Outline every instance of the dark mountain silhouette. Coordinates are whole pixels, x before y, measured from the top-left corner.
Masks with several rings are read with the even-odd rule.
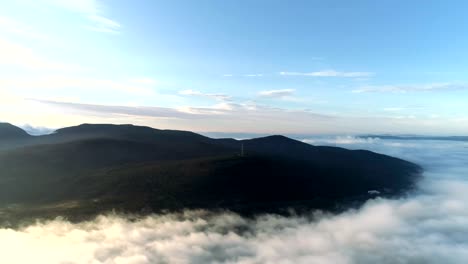
[[[20,128],[12,125],[8,123],[0,123],[0,150],[17,147],[23,145],[27,144],[31,139],[32,137],[26,132]]]
[[[28,133],[20,128],[7,123],[0,123],[0,142],[14,141],[19,140],[25,139],[31,137]]]
[[[151,212],[165,210],[180,210],[186,208],[228,209],[244,213],[276,212],[289,207],[300,209],[316,208],[333,209],[339,204],[367,199],[369,190],[376,190],[388,195],[396,195],[412,187],[421,169],[416,165],[403,160],[363,150],[354,151],[341,148],[312,146],[283,136],[271,136],[249,140],[215,139],[184,131],[164,130],[128,125],[93,125],[87,124],[57,130],[54,134],[33,137],[16,127],[7,124],[0,126],[0,140],[3,144],[3,149],[0,153],[0,209],[0,218],[11,219],[34,217],[52,217],[60,215],[76,219],[87,217],[114,209],[125,212]],[[240,155],[241,145],[244,149],[244,156]],[[16,144],[4,144],[13,140]]]
[[[0,140],[9,140],[11,139],[26,138],[30,136],[23,130],[22,129],[12,125],[8,123],[0,123]]]

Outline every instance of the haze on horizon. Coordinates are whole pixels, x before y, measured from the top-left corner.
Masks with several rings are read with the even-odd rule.
[[[366,133],[405,133],[459,135],[468,134],[468,64],[468,33],[465,1],[390,1],[377,3],[373,1],[214,1],[182,1],[21,0],[4,2],[0,11],[0,120],[16,124],[55,128],[86,123],[130,123],[155,127],[189,130],[200,132],[291,133],[325,134]]]

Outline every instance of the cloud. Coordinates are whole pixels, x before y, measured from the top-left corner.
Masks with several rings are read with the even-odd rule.
[[[247,77],[261,77],[265,75],[263,74],[243,74],[238,76]],[[232,77],[236,75],[233,74],[223,74],[223,77]]]
[[[287,76],[303,76],[322,77],[338,77],[353,78],[366,77],[370,77],[374,75],[374,73],[370,72],[341,72],[333,70],[322,70],[324,71],[319,71],[306,73],[302,72],[280,72],[280,75]]]
[[[247,77],[261,77],[264,75],[262,74],[245,74],[242,76]]]
[[[425,107],[419,106],[398,106],[394,107],[386,107],[382,109],[383,111],[388,112],[400,112],[410,110],[414,111],[417,110],[425,109]]]
[[[76,125],[78,121],[91,123],[95,122],[104,123],[131,123],[155,127],[197,131],[243,132],[248,131],[252,132],[281,131],[285,133],[300,130],[314,129],[319,132],[327,133],[330,122],[335,122],[334,117],[303,110],[291,110],[271,107],[250,102],[238,103],[227,101],[222,101],[212,106],[207,107],[178,106],[173,108],[142,106],[103,105],[95,104],[87,104],[75,102],[65,102],[49,100],[34,100],[54,109],[54,113],[63,115],[63,118],[54,118],[64,120],[62,125]],[[45,126],[57,127],[56,123],[44,122]],[[54,121],[46,114],[42,117],[47,120]],[[24,119],[16,119],[15,124]],[[67,116],[74,116],[74,118],[67,118]]]
[[[351,136],[347,136],[325,137],[320,137],[303,139],[302,141],[309,144],[316,145],[333,145],[331,146],[343,145],[368,144],[379,143],[377,142],[381,140],[378,138],[367,137],[367,138]]]
[[[109,18],[104,15],[104,6],[97,0],[69,0],[65,1],[59,0],[46,0],[50,4],[63,8],[72,12],[80,14],[90,22],[90,24],[85,26],[87,28],[94,31],[101,32],[116,34],[120,34],[121,24]]]
[[[115,21],[112,20],[108,18],[96,15],[91,15],[87,18],[91,21],[95,22],[95,26],[86,27],[91,30],[99,32],[111,33],[115,34],[119,34],[121,25]]]
[[[53,133],[56,129],[44,127],[41,127],[33,126],[29,124],[24,124],[19,126],[29,134],[35,136],[41,135],[45,135]]]
[[[17,229],[0,228],[0,246],[3,250],[0,259],[2,263],[141,263],[236,263],[245,264],[262,263],[381,264],[403,263],[452,264],[465,263],[468,256],[468,183],[466,179],[468,154],[464,149],[465,145],[455,144],[448,142],[403,142],[399,145],[384,145],[382,140],[365,145],[371,150],[378,149],[385,153],[417,161],[425,167],[425,180],[420,183],[420,190],[405,198],[395,199],[376,198],[368,201],[364,206],[338,214],[330,214],[319,212],[293,216],[263,215],[247,219],[231,212],[187,211],[180,213],[155,215],[130,220],[123,216],[115,215],[101,216],[94,220],[74,224],[60,219],[37,223]]]
[[[190,96],[196,96],[210,98],[217,100],[222,101],[230,100],[232,98],[228,95],[224,94],[203,93],[199,91],[188,89],[189,90],[185,90],[179,91],[180,96],[181,95]]]
[[[462,115],[450,118],[435,118],[428,116],[416,117],[411,115],[403,116],[366,116],[362,117],[346,116],[309,109],[280,108],[249,101],[240,102],[218,100],[214,105],[200,106],[187,105],[183,98],[172,95],[160,95],[156,92],[153,100],[171,101],[171,107],[143,106],[137,102],[132,102],[132,98],[141,98],[138,94],[134,97],[129,97],[134,94],[121,90],[116,90],[111,87],[105,88],[110,92],[121,97],[105,103],[85,101],[85,99],[73,97],[73,94],[55,92],[53,97],[48,97],[39,93],[33,94],[34,89],[24,91],[20,95],[18,89],[2,89],[4,85],[0,84],[0,96],[2,91],[6,92],[7,99],[0,98],[0,120],[18,124],[34,122],[34,126],[57,127],[76,125],[82,123],[130,123],[161,128],[188,130],[202,132],[210,132],[292,134],[377,134],[381,133],[406,134],[423,134],[429,131],[437,131],[441,134],[453,134],[460,135],[465,134],[468,129],[467,117]],[[11,103],[7,96],[15,98],[25,104]],[[24,100],[26,98],[36,99],[36,101]]]
[[[192,114],[177,110],[177,109],[161,107],[150,107],[128,106],[99,105],[93,104],[88,104],[68,102],[64,102],[44,100],[33,100],[41,103],[74,110],[83,111],[90,113],[93,113],[101,115],[115,115],[136,116],[145,117],[168,118],[197,118],[197,115]]]
[[[269,90],[261,91],[257,94],[262,97],[275,98],[280,98],[289,97],[293,95],[295,91],[295,89],[281,89],[279,90]]]
[[[356,93],[360,93],[379,92],[383,93],[387,92],[392,93],[396,93],[419,92],[442,91],[446,91],[463,90],[468,89],[468,85],[461,83],[431,83],[433,84],[409,85],[394,85],[372,86],[367,86],[356,89],[351,92]]]

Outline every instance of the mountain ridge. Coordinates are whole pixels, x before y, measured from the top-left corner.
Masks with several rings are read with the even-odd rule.
[[[13,125],[9,123],[0,123],[0,139],[4,139],[21,138],[31,137],[27,132],[20,128]]]
[[[288,207],[331,210],[344,201],[348,202],[369,199],[368,190],[378,190],[387,195],[398,195],[412,188],[422,169],[418,165],[396,158],[361,150],[350,150],[334,147],[314,146],[280,135],[245,140],[225,139],[213,139],[188,131],[162,130],[130,125],[84,125],[60,129],[49,135],[22,138],[17,138],[17,144],[0,150],[0,219],[64,216],[75,219],[115,210],[126,212],[156,212],[161,210],[204,209],[224,209],[247,213],[278,212]],[[71,203],[78,206],[71,208],[58,206]],[[0,138],[0,143],[8,140]]]

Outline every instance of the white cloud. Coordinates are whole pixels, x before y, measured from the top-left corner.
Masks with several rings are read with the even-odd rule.
[[[65,89],[63,94],[58,90],[52,93],[55,97],[39,96],[43,93],[32,93],[36,90],[42,91],[46,88],[28,90],[16,97],[19,101],[25,97],[43,100],[42,106],[27,104],[9,103],[7,98],[4,104],[0,97],[0,119],[19,124],[33,122],[35,126],[57,127],[85,123],[130,123],[161,128],[188,130],[203,132],[210,131],[237,133],[310,134],[332,134],[343,133],[348,134],[371,133],[403,133],[408,134],[427,133],[427,131],[437,131],[437,133],[461,135],[468,131],[468,122],[460,122],[468,118],[462,115],[451,118],[435,118],[424,116],[416,118],[413,115],[390,117],[373,116],[361,117],[321,113],[314,109],[295,109],[277,108],[252,102],[239,102],[218,100],[216,104],[204,107],[188,105],[184,98],[176,95],[161,95],[155,92],[151,98],[165,102],[171,102],[171,107],[158,107],[157,103],[142,106],[138,101],[141,97],[140,93],[135,94],[126,90],[134,86],[116,87],[99,86],[89,87],[91,93],[98,89],[102,92],[108,92],[121,97],[108,101],[93,101],[79,97],[73,98],[74,94],[70,94],[71,89]],[[36,110],[45,107],[53,110],[45,112]],[[9,90],[18,93],[18,88]]]
[[[321,71],[311,72],[306,73],[302,72],[280,72],[280,75],[289,76],[303,76],[322,77],[339,77],[354,78],[365,77],[369,77],[374,75],[374,73],[370,72],[341,72],[333,70],[325,70]]]
[[[106,105],[64,102],[44,99],[39,101],[43,104],[55,108],[54,112],[63,116],[57,119],[64,121],[62,125],[72,125],[81,122],[67,117],[67,115],[73,115],[82,120],[99,118],[99,123],[131,123],[161,128],[165,128],[198,131],[243,132],[247,131],[252,132],[279,131],[286,133],[313,129],[318,132],[326,133],[330,127],[327,123],[332,122],[333,117],[313,113],[309,111],[280,109],[262,105],[258,105],[251,102],[239,103],[224,101],[209,107],[178,106],[170,108],[146,106],[135,107],[118,105]],[[35,124],[44,126],[57,127],[56,123],[49,123],[56,120]],[[17,118],[13,123],[29,122],[26,116],[21,119]],[[41,120],[47,119],[47,112]]]
[[[314,145],[343,145],[366,144],[372,144],[377,143],[381,140],[378,138],[367,137],[345,136],[338,136],[334,137],[323,137],[309,138],[302,140],[303,142]]]
[[[265,75],[263,74],[241,74],[243,75],[239,75],[237,76],[248,77],[262,77]],[[230,74],[223,74],[223,77],[232,77],[236,75]]]
[[[351,92],[355,93],[359,93],[380,92],[398,93],[417,92],[441,91],[463,90],[468,88],[468,84],[458,83],[430,83],[432,84],[410,85],[393,85],[371,86],[366,86],[356,89]]]
[[[264,75],[262,74],[245,74],[242,76],[249,77],[261,77]]]
[[[91,21],[95,22],[94,26],[87,27],[90,29],[94,31],[101,32],[119,34],[121,25],[115,21],[112,20],[105,17],[100,16],[96,15],[89,15],[88,18]]]
[[[230,100],[231,97],[229,95],[223,94],[205,93],[198,91],[190,89],[186,90],[179,91],[180,96],[181,95],[190,96],[197,96],[211,98],[216,100],[223,101]]]
[[[448,142],[404,142],[400,145],[384,145],[382,140],[367,145],[372,150],[378,149],[385,153],[418,161],[426,168],[425,180],[420,183],[420,191],[399,199],[376,198],[367,202],[363,207],[338,214],[326,214],[319,212],[296,216],[261,215],[254,218],[242,217],[233,213],[214,213],[206,211],[187,211],[177,214],[154,215],[133,220],[117,215],[101,216],[94,220],[75,224],[61,220],[37,223],[17,229],[0,228],[0,246],[3,250],[0,259],[2,263],[35,263],[39,264],[74,263],[236,263],[244,264],[267,263],[366,264],[420,263],[435,264],[441,263],[454,264],[465,263],[468,258],[468,186],[466,179],[468,153],[462,149],[467,146]]]
[[[18,126],[20,127],[28,133],[28,134],[36,136],[41,135],[45,135],[53,133],[56,129],[44,127],[41,127],[33,126],[29,124],[23,124]]]
[[[261,91],[257,94],[262,97],[277,98],[282,98],[289,97],[293,95],[295,91],[295,89],[282,89],[278,90],[269,90]]]
[[[47,0],[48,3],[65,9],[79,14],[88,20],[92,24],[84,26],[87,28],[94,31],[117,34],[121,32],[120,31],[121,25],[117,22],[109,18],[104,15],[104,6],[97,0]]]

